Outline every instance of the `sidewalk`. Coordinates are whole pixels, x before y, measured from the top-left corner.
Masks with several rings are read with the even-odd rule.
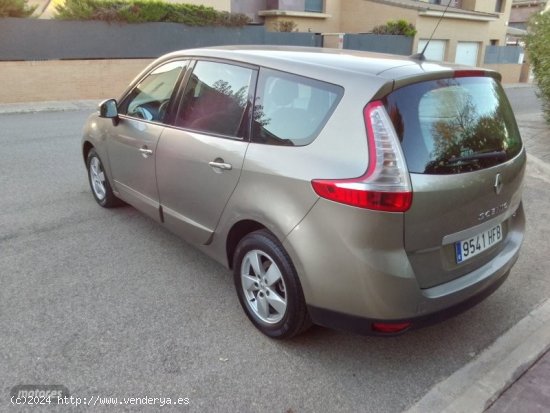
[[[550,409],[550,352],[547,352],[522,376],[507,390],[498,399],[486,412],[489,413],[507,413],[524,412],[529,413],[542,412],[548,412]]]
[[[39,112],[55,112],[64,111],[87,110],[92,111],[97,108],[100,101],[99,99],[97,100],[61,101],[28,102],[26,103],[0,103],[0,114],[30,113]]]
[[[406,413],[481,413],[487,411],[494,413],[532,413],[549,411],[549,391],[550,383],[544,378],[550,376],[550,311],[550,298],[542,304],[500,337],[475,359],[432,388],[425,396],[409,409]]]
[[[406,413],[429,413],[433,412],[464,413],[486,412],[491,413],[533,413],[550,411],[550,298],[540,305],[487,348],[475,359],[446,379],[435,386],[420,400],[408,409]],[[519,127],[528,152],[528,168],[550,184],[550,126],[545,122],[541,112],[517,115]],[[95,110],[99,101],[93,101],[47,102],[37,102],[25,104],[0,104],[0,114],[37,112],[46,111]],[[521,85],[507,87],[526,87]]]

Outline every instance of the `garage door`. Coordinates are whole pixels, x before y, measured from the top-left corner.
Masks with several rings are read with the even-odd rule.
[[[431,40],[425,53],[426,59],[430,60],[441,61],[445,60],[446,40],[436,40]],[[420,39],[418,43],[418,53],[420,53],[426,45],[427,41],[426,39]]]
[[[455,63],[457,63],[472,66],[477,66],[478,57],[479,43],[475,42],[458,42],[456,52]]]

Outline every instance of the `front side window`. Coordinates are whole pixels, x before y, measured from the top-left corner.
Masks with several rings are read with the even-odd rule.
[[[263,68],[260,72],[253,115],[252,142],[275,145],[302,146],[311,143],[322,129],[338,103],[343,93],[343,88],[324,82],[286,73]]]
[[[474,171],[491,167],[510,160],[521,151],[522,143],[512,110],[501,86],[495,79],[488,77],[460,77],[422,82],[406,86],[391,93],[386,99],[386,107],[400,140],[409,170],[413,173],[436,174],[454,174]]]
[[[139,83],[123,101],[119,107],[119,113],[133,117],[155,122],[163,122],[165,117],[169,102],[180,74],[183,68],[188,63],[180,61],[165,64],[157,68],[140,81]]]
[[[206,61],[198,61],[186,86],[178,115],[176,116],[175,125],[184,128],[210,133],[233,137],[241,137],[245,134],[242,130],[249,98],[249,91],[253,70],[243,67],[225,63]]]

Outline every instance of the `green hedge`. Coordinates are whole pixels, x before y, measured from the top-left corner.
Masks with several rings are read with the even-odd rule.
[[[392,20],[387,21],[386,24],[374,27],[372,32],[375,34],[392,35],[404,35],[408,37],[413,37],[416,35],[417,31],[414,25],[402,19],[396,21]]]
[[[550,123],[550,12],[535,15],[531,20],[529,26],[529,34],[526,40],[526,45],[535,78],[539,87],[541,97],[547,121]]]
[[[35,10],[37,6],[27,6],[27,0],[0,0],[0,17],[27,17],[31,15]]]
[[[99,20],[113,22],[139,23],[146,22],[170,22],[181,23],[191,26],[221,26],[240,27],[245,25],[251,21],[246,15],[218,11],[211,7],[177,3],[168,3],[156,0],[66,0],[64,4],[56,6],[56,19],[67,20]]]

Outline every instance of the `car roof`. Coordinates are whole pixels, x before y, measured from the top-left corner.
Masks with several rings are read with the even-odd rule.
[[[473,69],[470,67],[447,63],[430,61],[421,61],[405,56],[341,49],[334,49],[314,47],[282,46],[239,46],[225,46],[191,49],[174,52],[164,56],[165,59],[170,59],[175,57],[196,56],[234,60],[260,66],[276,68],[283,70],[287,69],[298,72],[305,71],[314,67],[319,70],[341,74],[342,70],[350,73],[375,76],[388,80],[396,80],[408,78],[439,78],[450,75],[454,70]],[[497,72],[490,74],[492,70],[480,69],[495,77]]]

